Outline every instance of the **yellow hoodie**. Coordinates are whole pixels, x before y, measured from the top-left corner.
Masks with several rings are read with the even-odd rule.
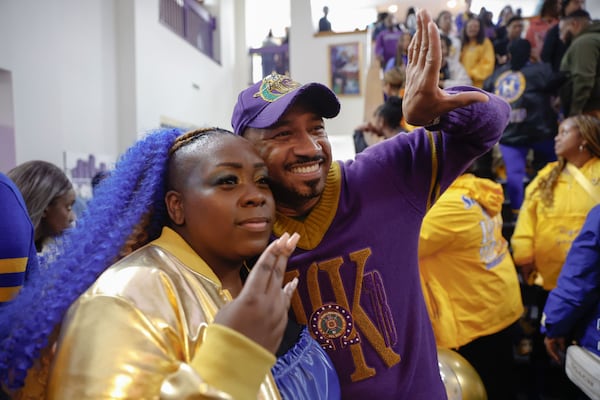
[[[448,348],[457,348],[467,344],[477,338],[495,333],[509,326],[521,316],[523,309],[516,269],[511,258],[506,240],[502,237],[502,218],[500,213],[504,199],[502,187],[491,180],[478,178],[471,174],[463,174],[452,184],[425,216],[420,236],[419,257],[423,290],[438,346]]]

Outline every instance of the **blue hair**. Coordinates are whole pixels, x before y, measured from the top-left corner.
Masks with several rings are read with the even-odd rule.
[[[65,233],[52,259],[40,258],[40,271],[25,286],[14,300],[3,307],[0,313],[0,368],[0,381],[13,390],[23,386],[28,371],[46,346],[52,333],[60,324],[69,307],[98,277],[108,267],[127,253],[159,236],[161,228],[168,221],[164,200],[166,188],[169,152],[175,141],[184,131],[177,129],[160,129],[150,133],[131,147],[120,159],[115,168],[103,184],[99,186],[82,217],[74,228]]]

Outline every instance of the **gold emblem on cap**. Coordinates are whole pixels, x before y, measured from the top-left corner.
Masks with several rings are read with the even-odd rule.
[[[272,73],[263,79],[258,92],[253,95],[255,97],[259,97],[268,102],[273,102],[290,92],[295,90],[301,86],[301,84],[293,80],[288,76]]]

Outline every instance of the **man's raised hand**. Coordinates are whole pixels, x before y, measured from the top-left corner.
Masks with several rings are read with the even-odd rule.
[[[464,107],[475,102],[483,102],[488,101],[487,95],[478,91],[468,91],[450,95],[439,87],[439,76],[442,58],[439,31],[426,10],[418,10],[417,15],[417,29],[408,48],[408,60],[405,89],[403,100],[403,114],[407,122],[412,125],[425,126],[429,125],[437,118],[456,108]]]

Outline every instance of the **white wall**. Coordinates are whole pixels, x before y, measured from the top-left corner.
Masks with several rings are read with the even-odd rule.
[[[116,41],[115,45],[116,61],[116,83],[117,130],[115,133],[117,137],[117,152],[120,153],[124,149],[131,145],[137,138],[136,88],[135,35],[135,5],[133,1],[115,1],[115,17]]]
[[[361,44],[363,53],[363,67],[361,77],[363,93],[366,74],[366,67],[367,33],[348,34],[328,36],[314,36],[314,29],[311,15],[310,1],[291,1],[291,11],[292,21],[290,33],[290,72],[292,77],[302,83],[313,82],[320,82],[330,87],[328,67],[329,67],[328,50],[330,44],[337,44],[357,41]],[[340,96],[341,112],[337,117],[326,121],[326,130],[330,136],[340,136],[331,142],[339,143],[338,152],[334,146],[334,157],[342,159],[351,158],[353,153],[346,150],[352,147],[347,144],[352,140],[353,129],[363,121],[364,105],[364,98],[360,96]]]
[[[590,14],[592,18],[596,19],[600,19],[600,2],[596,0],[587,0],[586,3],[586,9]]]
[[[240,17],[234,0],[221,0],[218,7],[221,42],[226,44],[221,50],[221,64],[217,64],[177,36],[159,22],[159,0],[55,0],[48,2],[22,1],[0,1],[0,37],[11,40],[0,40],[0,67],[12,75],[12,82],[16,144],[16,164],[38,158],[63,166],[63,152],[100,154],[116,158],[123,151],[144,131],[158,127],[163,118],[198,126],[215,125],[230,129],[230,117],[237,94],[247,83],[245,58],[235,63],[238,52],[246,52],[245,46],[239,44],[236,28]]]
[[[159,0],[135,0],[135,31],[136,111],[138,133],[157,127],[163,117],[198,126],[219,126],[231,130],[230,117],[239,86],[234,75],[234,65],[235,55],[233,47],[235,29],[233,0],[225,0],[221,2],[218,21],[222,43],[229,44],[223,47],[221,65],[195,49],[159,22]]]
[[[0,69],[0,171],[7,171],[13,167],[16,163],[15,156],[14,117],[12,83],[12,77],[10,72],[6,70]]]
[[[104,154],[116,152],[115,132],[117,124],[115,100],[114,1],[106,0],[58,0],[49,2],[25,1],[0,1],[0,58],[0,68],[10,71],[12,78],[14,109],[14,122],[16,137],[16,162],[20,163],[32,159],[43,159],[62,166],[62,151],[94,152]]]

